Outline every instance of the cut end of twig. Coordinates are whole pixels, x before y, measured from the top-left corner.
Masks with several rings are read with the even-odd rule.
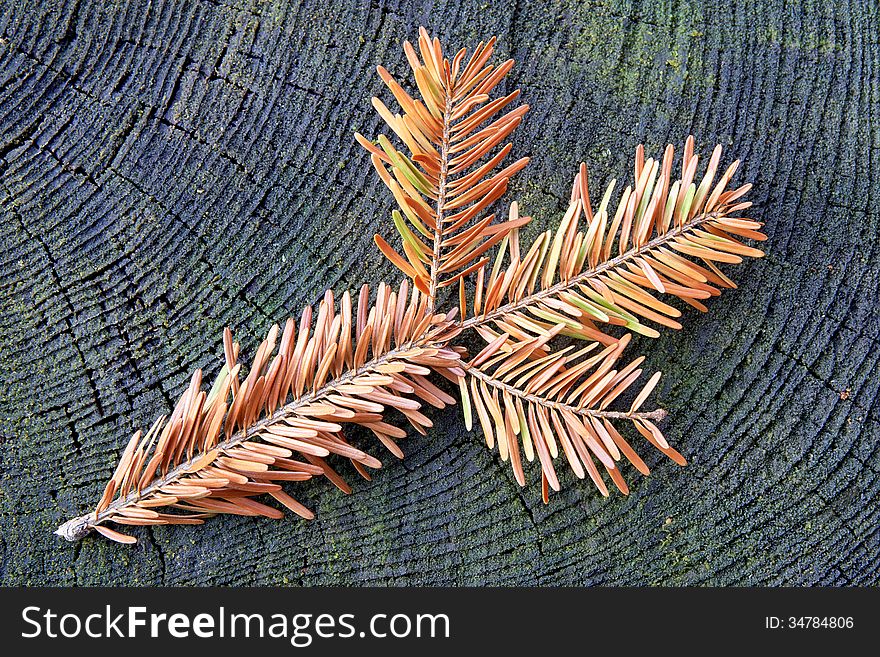
[[[69,520],[58,527],[54,533],[72,542],[80,539],[86,536],[92,529],[88,522],[87,517],[83,516]]]

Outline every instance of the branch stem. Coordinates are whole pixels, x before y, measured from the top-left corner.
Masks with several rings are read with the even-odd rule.
[[[631,413],[627,412],[598,410],[577,407],[559,402],[555,402],[533,394],[526,393],[474,367],[469,366],[462,362],[461,366],[468,372],[488,385],[504,391],[514,397],[548,408],[556,410],[566,410],[579,415],[597,418],[634,420],[641,419],[659,421],[667,417],[667,412],[663,409],[656,409],[652,411]]]
[[[448,92],[445,101],[443,116],[443,127],[440,160],[440,168],[436,209],[433,250],[430,275],[429,290],[429,309],[433,310],[435,306],[440,274],[441,243],[443,236],[443,225],[446,200],[448,173],[451,120],[453,102]]]

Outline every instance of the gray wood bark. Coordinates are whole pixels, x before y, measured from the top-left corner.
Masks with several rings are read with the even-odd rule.
[[[876,584],[878,580],[878,385],[878,231],[880,194],[880,83],[876,2],[524,2],[501,3],[328,0],[308,3],[204,0],[117,2],[3,0],[0,4],[0,582],[6,584],[569,584]],[[685,313],[684,330],[636,341],[630,351],[666,373],[654,397],[668,410],[667,437],[691,462],[684,470],[644,448],[651,477],[626,470],[633,494],[602,499],[589,484],[565,477],[565,490],[543,506],[537,481],[523,490],[478,435],[464,432],[456,408],[436,415],[431,437],[407,439],[403,463],[383,454],[385,467],[346,498],[324,481],[296,486],[296,495],[319,514],[314,523],[221,517],[202,526],[136,530],[141,543],[130,549],[92,537],[72,545],[50,533],[60,522],[93,506],[129,435],[169,408],[196,366],[217,371],[225,324],[252,350],[269,325],[317,300],[326,285],[338,290],[398,276],[372,245],[373,231],[390,236],[390,199],[351,134],[380,130],[368,98],[385,93],[373,67],[378,63],[403,76],[402,38],[412,38],[423,23],[453,49],[497,33],[500,53],[519,62],[505,88],[519,87],[532,109],[516,136],[516,153],[533,157],[510,193],[535,220],[534,232],[559,221],[578,162],[585,159],[596,182],[631,178],[631,152],[642,141],[653,154],[693,132],[704,150],[719,142],[745,162],[736,180],[755,182],[753,216],[767,222],[768,257],[732,269],[740,288],[712,301],[709,314]]]

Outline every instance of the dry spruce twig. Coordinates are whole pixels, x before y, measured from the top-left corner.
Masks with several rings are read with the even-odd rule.
[[[210,391],[201,390],[202,371],[197,371],[172,413],[131,438],[94,511],[64,523],[56,532],[72,541],[94,530],[124,544],[137,540],[108,525],[200,524],[208,517],[223,513],[280,518],[280,509],[255,498],[268,496],[307,520],[314,515],[285,491],[281,483],[325,476],[346,493],[351,489],[325,459],[332,454],[348,459],[365,479],[380,460],[345,441],[342,426],[353,423],[370,430],[391,453],[401,459],[402,420],[424,435],[433,423],[422,411],[425,404],[442,409],[456,400],[431,379],[438,374],[457,385],[468,431],[476,414],[488,445],[510,462],[518,484],[525,485],[524,461],[539,461],[544,499],[561,485],[553,462],[564,459],[577,478],[589,477],[604,496],[609,494],[600,467],[623,494],[629,493],[619,466],[624,459],[645,475],[650,471],[623,434],[625,424],[681,466],[686,460],[668,444],[657,424],[667,413],[642,408],[661,376],[655,372],[624,410],[618,406],[642,375],[643,356],[625,363],[622,355],[634,332],[657,338],[656,325],[680,329],[681,310],[659,297],[667,295],[705,312],[703,301],[735,285],[718,266],[763,254],[740,240],[764,240],[760,223],[741,217],[750,185],[729,188],[738,161],[718,176],[722,148],[716,147],[701,175],[693,137],[685,143],[680,173],[673,181],[674,148],[668,145],[661,160],[645,159],[643,146],[636,150],[634,181],[612,205],[616,182],[612,180],[595,207],[591,199],[586,165],[582,164],[574,180],[569,206],[556,231],[542,232],[526,250],[520,246],[520,229],[530,222],[513,202],[504,221],[489,211],[528,158],[501,167],[513,147],[504,143],[529,109],[524,105],[509,109],[520,93],[490,96],[512,67],[512,59],[497,66],[490,63],[495,39],[479,44],[469,58],[463,49],[450,59],[422,27],[416,47],[403,44],[418,92],[411,96],[382,66],[377,70],[403,111],[395,115],[376,97],[372,103],[408,154],[382,134],[375,142],[355,134],[400,208],[391,213],[402,253],[376,234],[379,250],[409,278],[396,290],[380,283],[373,304],[364,285],[355,305],[347,292],[338,303],[328,290],[313,321],[311,309],[271,330],[256,353],[246,378],[229,329],[224,333],[224,364]],[[472,357],[457,341],[471,333],[486,344]],[[458,304],[439,310],[444,289],[458,285]]]
[[[225,364],[209,392],[201,390],[202,373],[198,369],[170,416],[158,418],[146,434],[134,433],[94,512],[64,523],[56,532],[73,541],[93,529],[117,542],[132,543],[136,540],[106,525],[201,524],[206,517],[220,513],[281,518],[280,510],[252,499],[266,494],[305,519],[314,515],[284,491],[278,482],[301,481],[323,474],[346,493],[351,489],[324,459],[332,453],[349,459],[359,473],[369,479],[368,469],[382,466],[378,459],[347,443],[342,434],[344,424],[357,424],[370,430],[392,454],[403,456],[395,441],[407,433],[384,419],[389,409],[397,409],[416,430],[422,433],[433,424],[420,410],[424,402],[440,408],[455,401],[427,378],[433,371],[455,379],[461,375],[458,353],[446,346],[454,331],[445,316],[431,313],[427,297],[404,282],[396,292],[381,283],[374,305],[369,305],[369,287],[362,287],[356,308],[346,292],[337,309],[332,293],[327,292],[313,323],[311,308],[305,309],[299,323],[289,318],[282,333],[275,324],[258,349],[247,377],[242,380],[238,346],[227,329],[224,335]]]
[[[457,283],[489,261],[484,254],[511,230],[528,222],[515,216],[505,222],[495,222],[495,215],[484,212],[505,193],[510,177],[527,166],[528,158],[522,158],[500,170],[500,166],[512,149],[512,144],[498,147],[520,123],[529,106],[522,105],[497,116],[519,97],[519,90],[493,100],[489,95],[513,67],[513,59],[496,66],[487,64],[493,52],[495,39],[479,44],[466,64],[466,50],[461,49],[451,61],[445,58],[439,42],[422,29],[418,42],[421,59],[409,41],[403,44],[420,96],[414,100],[382,66],[377,67],[380,76],[402,108],[404,114],[392,114],[380,99],[373,98],[373,106],[410,152],[409,157],[395,148],[384,134],[378,137],[378,147],[357,132],[356,139],[370,152],[373,165],[401,208],[391,214],[400,236],[405,257],[393,249],[379,234],[374,237],[378,248],[433,301],[440,289]]]

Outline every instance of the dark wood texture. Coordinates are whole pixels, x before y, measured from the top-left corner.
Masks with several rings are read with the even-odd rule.
[[[164,0],[129,2],[2,0],[0,11],[0,580],[4,584],[715,584],[876,584],[880,576],[878,299],[880,196],[880,27],[876,2],[755,2],[451,2]],[[645,448],[651,477],[626,469],[633,494],[602,499],[589,484],[566,477],[566,488],[543,506],[537,481],[523,491],[478,434],[465,434],[456,408],[439,415],[431,438],[408,438],[404,463],[383,454],[385,468],[346,498],[324,481],[297,486],[297,495],[319,514],[314,523],[221,517],[201,526],[134,531],[142,542],[130,549],[91,537],[73,545],[51,534],[59,522],[92,507],[131,432],[167,410],[197,366],[216,372],[222,353],[220,332],[227,323],[250,350],[270,324],[317,300],[321,292],[397,276],[371,243],[374,230],[391,237],[391,200],[351,135],[380,129],[368,98],[386,93],[373,69],[378,62],[403,76],[401,39],[413,38],[422,23],[455,48],[497,33],[500,53],[519,62],[505,88],[520,87],[532,110],[516,134],[516,153],[534,158],[511,193],[541,229],[559,220],[578,161],[586,159],[596,182],[631,178],[631,153],[640,141],[653,153],[693,132],[704,150],[719,142],[744,163],[736,180],[755,182],[753,216],[767,222],[768,256],[733,269],[740,288],[712,301],[710,314],[686,313],[684,331],[636,341],[630,351],[666,373],[654,397],[668,410],[667,437],[691,462],[684,470]]]

